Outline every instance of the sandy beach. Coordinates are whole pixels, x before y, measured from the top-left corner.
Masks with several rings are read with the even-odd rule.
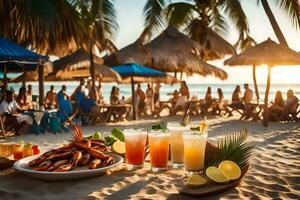
[[[263,127],[260,122],[239,121],[237,115],[232,118],[228,118],[220,117],[207,119],[210,125],[209,132],[209,140],[214,141],[228,133],[246,128],[249,132],[249,142],[253,142],[255,146],[255,150],[251,159],[251,167],[239,186],[221,194],[213,196],[207,199],[268,199],[272,198],[289,199],[300,199],[300,146],[300,123],[270,123],[268,128]],[[144,168],[136,171],[125,171],[125,164],[115,169],[108,175],[78,181],[66,182],[47,182],[31,179],[21,174],[8,170],[0,172],[0,199],[113,199],[194,199],[187,196],[183,196],[178,193],[178,189],[183,185],[186,179],[184,170],[173,169],[162,173],[153,173],[149,171],[149,163]],[[71,133],[64,133],[55,135],[51,133],[47,133],[43,135],[27,135],[5,139],[0,141],[16,141],[23,140],[27,142],[31,141],[41,146],[42,150],[46,150],[53,147],[68,141],[71,137]],[[159,120],[152,118],[146,118],[135,122],[133,121],[117,124],[100,125],[89,127],[82,127],[86,136],[97,130],[106,133],[115,127],[122,129],[130,127],[148,128]],[[164,121],[172,121],[179,120],[179,117],[167,118],[160,118]],[[197,117],[191,120],[198,121],[203,118]]]

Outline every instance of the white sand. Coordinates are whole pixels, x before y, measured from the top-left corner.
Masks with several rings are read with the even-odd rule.
[[[268,128],[263,127],[259,122],[238,121],[236,116],[228,119],[219,117],[207,120],[210,124],[209,137],[213,141],[227,133],[247,128],[249,131],[249,141],[254,142],[255,146],[254,154],[251,160],[251,166],[247,174],[239,186],[224,193],[210,197],[209,199],[268,199],[272,198],[291,199],[300,199],[300,123],[288,123],[284,124],[276,123],[270,123]],[[137,171],[131,172],[124,171],[124,166],[119,166],[112,174],[78,181],[66,182],[45,182],[28,178],[24,175],[7,170],[0,172],[0,199],[6,200],[11,199],[52,199],[121,199],[193,199],[186,196],[182,196],[178,194],[178,190],[184,182],[185,176],[183,170],[170,170],[164,173],[156,174],[149,172],[149,166]],[[57,146],[71,139],[71,133],[56,134],[47,133],[44,135],[28,135],[6,139],[1,141],[16,141],[23,140],[27,142],[31,141],[40,145],[43,150]],[[92,127],[83,127],[84,133],[88,135],[96,130],[107,132],[116,127],[123,129],[131,127],[140,127],[149,128],[157,119],[149,118],[134,122],[128,122],[120,124],[99,125]],[[178,120],[178,116],[173,118],[161,118],[161,120],[168,121]],[[196,121],[202,118],[191,118]]]

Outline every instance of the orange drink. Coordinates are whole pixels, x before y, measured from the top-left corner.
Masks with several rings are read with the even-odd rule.
[[[182,167],[184,164],[184,148],[183,137],[182,139],[183,132],[191,130],[190,129],[190,125],[183,126],[179,123],[173,122],[167,124],[167,127],[170,133],[170,140],[171,154],[172,166],[175,168]]]
[[[168,132],[158,131],[150,131],[148,135],[149,140],[150,160],[152,171],[156,172],[158,171],[165,170],[167,167],[168,159],[169,145],[169,141],[170,135]]]
[[[144,163],[145,149],[146,140],[147,136],[147,132],[146,131],[130,129],[126,129],[124,130],[125,140],[126,158],[126,162],[129,169],[137,167],[142,167]]]
[[[192,131],[194,132],[188,131],[190,132],[185,132],[183,136],[184,146],[184,154],[185,168],[188,174],[191,174],[199,172],[204,168],[204,162],[206,143],[207,137],[207,133],[202,134],[198,131]]]

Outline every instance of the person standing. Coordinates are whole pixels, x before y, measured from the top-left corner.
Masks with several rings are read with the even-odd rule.
[[[54,86],[52,84],[50,87],[50,91],[47,92],[46,95],[44,103],[45,104],[45,108],[50,109],[54,108],[58,108],[57,94],[56,93],[54,90]]]
[[[150,84],[147,85],[146,96],[146,103],[147,107],[150,107],[151,112],[153,108],[153,105],[154,91]]]
[[[154,104],[155,106],[159,106],[160,96],[160,89],[161,87],[160,83],[157,83],[154,89]]]

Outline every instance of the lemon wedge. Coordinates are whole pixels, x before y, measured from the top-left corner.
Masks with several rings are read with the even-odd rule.
[[[239,166],[235,163],[234,162],[229,160],[225,160],[220,163],[218,167],[221,171],[223,175],[227,177],[227,178],[231,180],[235,180],[239,178],[240,178],[241,174],[241,170]]]
[[[208,178],[215,182],[220,183],[228,183],[230,179],[229,179],[225,176],[223,174],[219,168],[215,167],[208,167],[206,170],[206,174]]]
[[[199,175],[192,175],[192,176],[188,178],[187,183],[188,186],[192,188],[197,188],[205,184],[207,181],[206,179]]]
[[[112,151],[117,154],[121,155],[125,155],[126,151],[125,147],[125,143],[121,141],[116,141],[112,146]]]

